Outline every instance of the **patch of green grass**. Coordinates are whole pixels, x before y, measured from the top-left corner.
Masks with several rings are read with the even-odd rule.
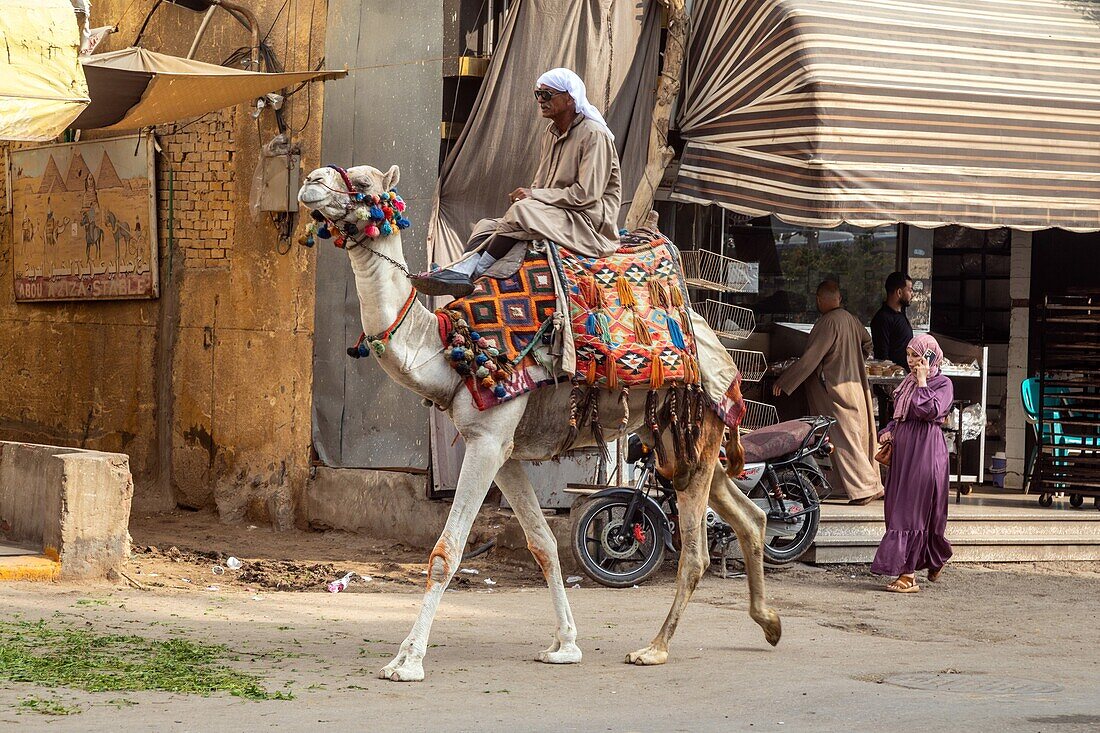
[[[155,690],[207,696],[216,693],[225,693],[250,700],[291,699],[290,692],[268,693],[258,676],[230,668],[221,662],[232,657],[232,652],[224,646],[198,643],[180,638],[157,640],[132,635],[102,635],[90,630],[48,627],[45,622],[0,622],[0,680],[33,683],[47,687],[71,687],[92,692]]]
[[[76,601],[74,605],[77,606],[104,606],[109,605],[107,601],[103,599],[85,598]]]
[[[56,700],[42,698],[31,696],[20,701],[18,706],[21,715],[24,711],[39,713],[44,715],[65,716],[75,714],[82,712],[80,708],[76,706],[68,707]]]

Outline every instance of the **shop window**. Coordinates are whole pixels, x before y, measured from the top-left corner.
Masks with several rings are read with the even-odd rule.
[[[725,230],[720,252],[741,260],[759,263],[759,292],[750,296],[741,296],[754,311],[759,323],[776,322],[812,323],[818,319],[815,297],[817,285],[825,279],[834,279],[840,284],[846,308],[864,323],[868,323],[883,301],[883,284],[887,275],[895,269],[897,258],[897,227],[893,225],[870,229],[845,225],[831,229],[820,229],[787,224],[774,217],[749,219],[726,213]]]

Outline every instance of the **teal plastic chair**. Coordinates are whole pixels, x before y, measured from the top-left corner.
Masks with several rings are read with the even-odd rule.
[[[1055,459],[1068,456],[1071,449],[1083,447],[1095,447],[1100,445],[1097,437],[1067,434],[1062,423],[1063,415],[1072,412],[1072,394],[1068,388],[1058,387],[1051,390],[1044,403],[1049,416],[1044,425],[1039,416],[1039,378],[1033,377],[1023,381],[1021,385],[1021,397],[1026,419],[1033,429],[1037,443],[1031,453],[1025,473],[1024,493],[1027,494],[1037,466],[1039,450],[1044,446],[1052,446]],[[1049,507],[1052,503],[1052,495],[1041,492],[1039,500],[1041,505]],[[1071,495],[1071,504],[1076,507],[1081,505],[1082,497],[1078,495]],[[1055,487],[1064,491],[1069,485],[1058,483]],[[1054,466],[1060,465],[1060,461],[1054,460]],[[1044,430],[1049,431],[1047,435],[1042,434]]]

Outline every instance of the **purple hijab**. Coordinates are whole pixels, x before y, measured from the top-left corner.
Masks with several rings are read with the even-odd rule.
[[[905,421],[917,386],[917,380],[911,371],[893,393],[894,403],[893,419],[900,421]],[[923,334],[913,338],[906,347],[916,353],[923,355],[925,351],[931,350],[935,353],[930,365],[929,378],[938,374],[945,355],[936,339],[929,334]]]

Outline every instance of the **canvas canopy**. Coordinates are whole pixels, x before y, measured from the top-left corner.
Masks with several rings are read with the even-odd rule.
[[[0,13],[0,37],[6,52],[0,55],[0,140],[35,141],[51,140],[65,130],[89,102],[88,88],[78,57],[81,39],[80,31],[70,0],[4,0]]]
[[[252,72],[161,54],[138,47],[130,48],[89,56],[82,60],[90,91],[91,103],[71,126],[80,129],[130,130],[184,119],[251,100],[302,82],[346,77],[347,71],[330,71],[267,73]]]
[[[774,214],[791,223],[827,228],[845,222],[865,226],[902,222],[928,227],[954,223],[980,228],[1007,226],[1027,230],[1055,227],[1078,231],[1100,230],[1100,4],[1076,0],[901,0],[868,3],[863,0],[695,0],[679,126],[686,144],[672,196],[678,200],[717,204],[750,215]]]

